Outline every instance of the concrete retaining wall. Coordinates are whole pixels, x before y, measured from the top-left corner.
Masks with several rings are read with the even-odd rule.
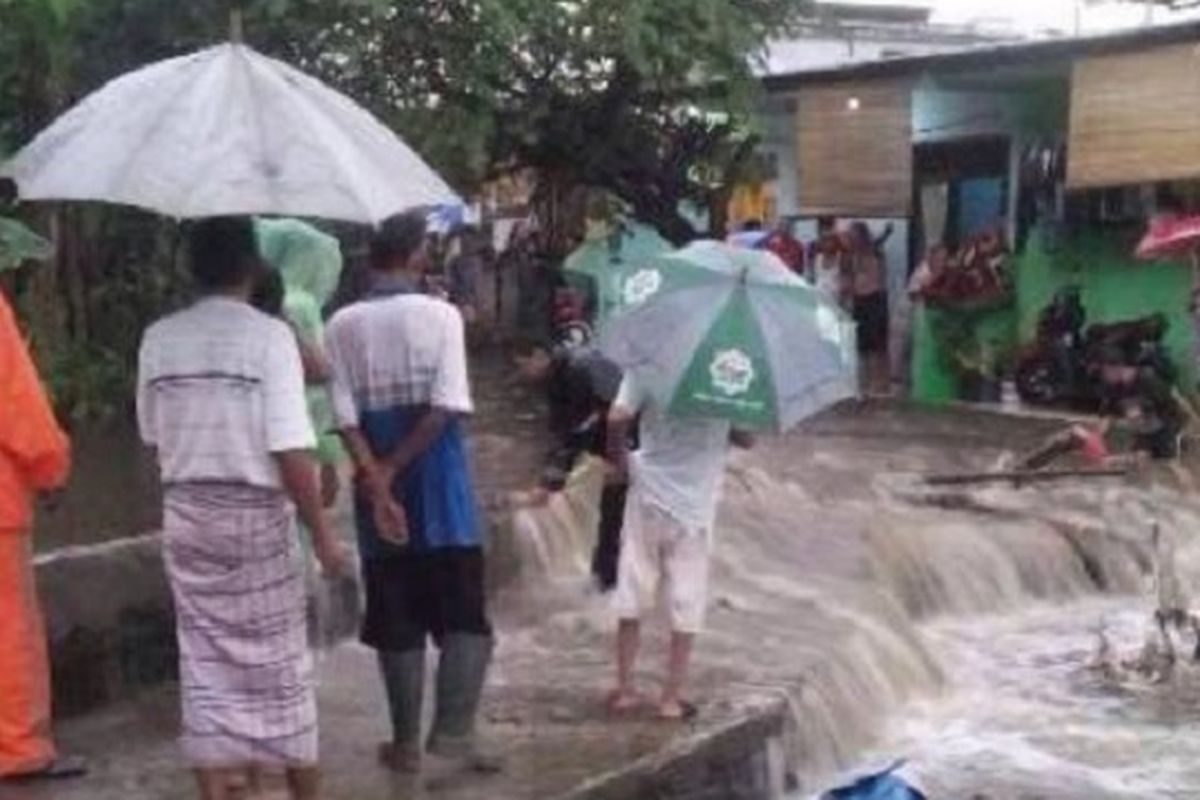
[[[795,780],[787,775],[784,745],[785,703],[781,701],[762,706],[742,719],[717,729],[707,729],[676,741],[666,748],[615,771],[599,774],[562,800],[629,800],[633,798],[653,798],[657,800],[782,800]]]
[[[141,689],[173,679],[178,670],[172,599],[162,565],[159,535],[153,534],[90,546],[66,548],[37,557],[36,563],[37,580],[47,625],[56,716],[62,718],[85,713],[132,696]],[[315,644],[325,647],[354,633],[358,620],[359,596],[355,579],[332,581],[315,578],[309,582],[310,633]]]

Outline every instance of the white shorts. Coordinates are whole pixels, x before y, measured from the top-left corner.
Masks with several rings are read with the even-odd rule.
[[[613,597],[614,609],[621,620],[636,620],[655,608],[659,599],[665,604],[672,630],[681,633],[698,633],[703,627],[707,606],[712,537],[711,530],[690,529],[660,508],[649,502],[634,488],[629,492],[622,531],[617,587]]]

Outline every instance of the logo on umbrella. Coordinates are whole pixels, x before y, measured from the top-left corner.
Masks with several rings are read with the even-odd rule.
[[[746,394],[750,389],[756,376],[752,359],[745,353],[738,349],[719,350],[714,357],[709,369],[711,379],[715,388],[727,396],[732,397]]]
[[[623,296],[624,303],[631,306],[641,304],[649,299],[658,292],[662,285],[662,275],[657,269],[643,269],[630,276],[624,283]]]

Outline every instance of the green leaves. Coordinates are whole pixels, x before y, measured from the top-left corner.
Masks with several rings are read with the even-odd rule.
[[[681,199],[717,204],[715,186],[738,172],[756,85],[750,64],[767,37],[786,28],[806,0],[245,0],[245,37],[252,46],[298,65],[354,97],[394,127],[462,191],[469,192],[496,173],[527,166],[550,175],[563,187],[587,185],[608,189],[675,240],[691,234],[676,212]],[[0,13],[19,9],[17,25],[0,25],[0,140],[14,147],[24,143],[68,103],[115,76],[140,65],[226,39],[229,0],[0,0]]]
[[[53,256],[53,247],[51,243],[17,221],[4,217],[0,217],[0,272],[14,269],[29,261],[46,261]]]
[[[60,25],[66,24],[70,17],[81,4],[81,0],[42,0]]]

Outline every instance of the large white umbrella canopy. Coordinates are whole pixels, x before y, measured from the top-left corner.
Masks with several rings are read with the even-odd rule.
[[[0,170],[16,182],[21,200],[100,201],[137,206],[180,219],[235,214],[273,214],[334,219],[373,224],[414,208],[462,203],[445,181],[396,135],[352,100],[287,64],[261,55],[245,45],[232,43],[156,63],[115,79],[64,114]]]

